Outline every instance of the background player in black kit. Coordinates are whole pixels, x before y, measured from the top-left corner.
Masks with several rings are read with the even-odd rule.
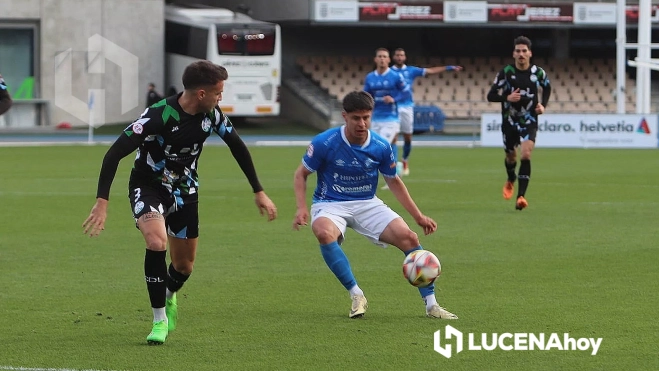
[[[533,150],[538,127],[538,115],[544,113],[547,104],[551,93],[550,83],[544,70],[538,66],[530,64],[531,53],[531,40],[521,35],[514,40],[514,46],[513,57],[515,61],[514,65],[506,65],[497,75],[487,96],[488,102],[501,102],[502,108],[502,129],[505,153],[505,165],[508,177],[503,189],[503,199],[509,199],[513,196],[515,179],[519,178],[519,187],[516,202],[516,209],[521,210],[528,206],[525,196],[531,173],[531,154]],[[517,150],[517,146],[521,147],[521,162],[518,176],[515,175]],[[540,90],[542,94],[542,99],[537,98]]]
[[[8,111],[11,107],[13,102],[9,93],[7,89],[7,87],[4,80],[0,74],[0,115],[1,115]]]
[[[96,203],[83,224],[84,232],[96,237],[104,228],[111,184],[116,173],[120,160],[137,149],[137,153],[129,182],[129,197],[136,224],[146,241],[146,252],[144,264],[145,279],[154,316],[153,329],[146,339],[149,344],[162,344],[176,325],[177,314],[176,293],[191,274],[195,258],[198,238],[198,180],[197,167],[204,143],[212,131],[217,133],[225,142],[247,178],[255,195],[255,202],[261,214],[267,213],[269,221],[275,219],[277,212],[275,205],[264,192],[260,184],[248,149],[226,116],[222,113],[217,105],[221,99],[225,80],[229,77],[225,68],[206,61],[199,61],[187,66],[182,77],[184,91],[146,109],[139,119],[127,127],[105,155],[99,178]],[[168,270],[166,263],[166,253],[168,241],[171,263]]]

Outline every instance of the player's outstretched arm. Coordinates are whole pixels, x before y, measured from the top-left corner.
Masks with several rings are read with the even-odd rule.
[[[296,170],[294,176],[294,190],[296,202],[296,212],[293,224],[293,229],[298,230],[302,226],[308,225],[309,215],[306,199],[307,178],[312,173],[301,163]]]
[[[89,234],[91,237],[98,236],[104,228],[104,224],[107,216],[107,208],[111,185],[115,176],[120,161],[134,151],[139,145],[123,133],[108,150],[104,157],[99,177],[96,202],[87,218],[82,225],[84,234]]]
[[[443,72],[447,72],[454,71],[458,72],[463,70],[463,66],[452,65],[448,65],[446,66],[440,66],[425,68],[425,75],[431,75],[438,74]]]
[[[226,116],[223,116],[223,121],[217,129],[217,133],[222,138],[229,148],[234,158],[247,178],[255,195],[255,202],[261,215],[267,215],[270,222],[277,217],[277,210],[275,205],[265,193],[259,181],[251,155],[246,145]]]
[[[417,206],[410,195],[409,192],[400,177],[397,176],[392,178],[388,177],[384,177],[385,181],[396,198],[405,209],[414,219],[419,226],[423,228],[425,236],[434,232],[437,230],[437,223],[431,218],[424,215]]]

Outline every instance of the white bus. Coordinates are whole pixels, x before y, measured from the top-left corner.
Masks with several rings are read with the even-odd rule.
[[[280,114],[279,91],[281,80],[281,33],[279,25],[255,20],[243,14],[220,8],[189,8],[167,5],[165,21],[166,82],[168,88],[174,86],[178,92],[183,89],[181,77],[186,66],[199,59],[206,59],[227,69],[230,78],[225,82],[223,98],[219,105],[224,112],[238,117],[273,116]]]

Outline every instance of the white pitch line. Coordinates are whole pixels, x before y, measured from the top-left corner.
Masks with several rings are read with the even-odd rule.
[[[5,366],[1,366],[0,364],[0,370],[15,371],[107,371],[109,370],[87,369],[80,369],[60,368],[35,368],[23,367]]]

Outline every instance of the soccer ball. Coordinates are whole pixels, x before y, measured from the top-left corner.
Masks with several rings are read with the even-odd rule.
[[[432,284],[441,273],[441,265],[439,260],[432,252],[425,250],[416,250],[405,257],[403,264],[403,274],[410,284],[416,287],[426,287]]]

